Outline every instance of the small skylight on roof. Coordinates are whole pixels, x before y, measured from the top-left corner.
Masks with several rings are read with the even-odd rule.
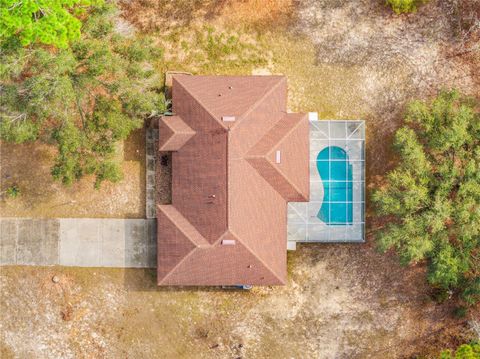
[[[229,239],[225,239],[221,241],[222,245],[235,245],[236,243],[236,241],[234,240]]]
[[[281,163],[281,152],[282,151],[278,150],[276,152],[275,160],[277,164]]]
[[[222,116],[222,121],[227,122],[234,122],[235,120],[235,116]]]

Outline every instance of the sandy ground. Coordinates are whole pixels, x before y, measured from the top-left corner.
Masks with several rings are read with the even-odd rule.
[[[122,161],[123,178],[119,183],[115,184],[104,182],[99,190],[94,190],[94,180],[90,175],[68,187],[53,179],[50,172],[55,153],[53,148],[45,144],[36,143],[17,145],[0,142],[0,180],[2,191],[15,183],[20,189],[21,193],[16,199],[4,198],[0,199],[0,212],[2,217],[41,217],[56,218],[82,217],[117,218],[145,218],[145,142],[144,129],[134,132],[119,148],[119,157]]]
[[[156,289],[154,272],[140,270],[4,267],[0,274],[0,306],[2,317],[0,332],[2,358],[198,358],[400,358],[436,350],[446,342],[458,343],[471,337],[468,320],[475,316],[460,320],[451,318],[447,307],[435,304],[427,295],[421,268],[411,269],[398,268],[395,259],[372,252],[367,246],[305,245],[289,255],[290,278],[287,286],[274,288],[255,288],[249,292],[195,289]],[[60,278],[59,284],[51,281],[53,274]]]
[[[0,334],[2,358],[198,358],[405,358],[436,353],[443,347],[452,347],[477,335],[470,329],[480,317],[479,307],[474,308],[467,318],[457,319],[452,315],[453,303],[435,304],[425,281],[424,267],[401,268],[394,256],[377,254],[373,247],[373,236],[377,224],[368,205],[368,243],[364,245],[303,245],[294,253],[289,253],[290,282],[284,288],[256,288],[248,293],[213,290],[158,290],[154,284],[155,272],[136,270],[119,270],[5,267],[1,269]],[[364,118],[367,122],[367,163],[368,187],[373,187],[392,162],[389,137],[400,123],[404,105],[410,98],[427,98],[443,87],[457,87],[469,95],[480,94],[474,51],[466,57],[454,55],[462,43],[449,9],[449,1],[432,0],[416,14],[396,17],[379,1],[362,0],[194,1],[144,0],[126,3],[122,27],[157,33],[160,42],[173,41],[165,48],[183,51],[167,54],[169,68],[209,73],[223,72],[248,74],[260,66],[269,72],[286,74],[289,82],[289,108],[295,111],[318,111],[321,118]],[[90,183],[68,189],[52,187],[41,146],[8,150],[6,165],[19,181],[35,157],[33,168],[40,167],[38,179],[45,189],[43,193],[33,178],[28,185],[34,195],[27,195],[17,204],[0,204],[1,215],[58,215],[59,211],[47,210],[47,205],[78,198],[95,204],[88,208],[74,207],[67,215],[121,216],[127,214],[144,215],[141,181],[142,163],[140,157],[131,157],[132,179],[99,193],[89,189]],[[253,57],[239,64],[238,58],[220,57],[209,63],[208,50],[196,44],[190,29],[202,29],[206,25],[246,37],[249,49],[258,49],[260,59]],[[160,177],[169,179],[168,159]],[[51,283],[53,273],[62,278],[58,284]],[[168,197],[168,190],[162,186],[158,195]]]

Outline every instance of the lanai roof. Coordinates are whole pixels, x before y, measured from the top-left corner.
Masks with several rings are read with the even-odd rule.
[[[284,76],[199,76],[175,75],[173,79],[173,116],[165,116],[160,121],[160,150],[174,151],[172,155],[172,205],[157,205],[158,231],[158,285],[230,285],[243,284],[266,285],[283,284],[286,280],[286,234],[287,202],[307,201],[309,196],[309,130],[307,114],[291,114],[286,111],[287,84]]]

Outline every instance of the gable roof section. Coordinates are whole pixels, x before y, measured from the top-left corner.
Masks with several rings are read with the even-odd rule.
[[[286,114],[286,79],[281,76],[245,76],[241,77],[176,75],[173,79],[173,111],[194,133],[182,147],[172,154],[172,205],[158,206],[158,285],[234,285],[239,284],[272,285],[286,283],[286,231],[287,201],[308,198],[308,121],[306,115]],[[274,155],[278,149],[282,154],[282,161],[277,165]],[[234,121],[223,121],[224,116],[234,117]],[[261,163],[256,169],[255,161]]]
[[[302,171],[305,162],[308,162],[308,157],[304,158],[304,154],[308,152],[308,141],[302,141],[308,134],[308,127],[307,116],[304,114],[285,114],[281,120],[269,131],[265,135],[247,154],[245,158],[273,188],[277,190],[287,202],[308,201],[309,185],[309,179],[298,175]]]
[[[162,206],[158,206],[157,211],[157,226],[162,232],[161,236],[157,235],[162,239],[157,241],[158,260],[159,264],[157,267],[157,277],[159,282],[172,271],[178,264],[186,256],[196,248],[195,243],[191,241],[185,233],[181,231],[175,217],[170,216],[161,209]]]
[[[159,151],[176,151],[180,149],[189,139],[195,135],[195,131],[194,131],[182,120],[180,116],[162,116],[159,120],[159,144],[158,142]]]

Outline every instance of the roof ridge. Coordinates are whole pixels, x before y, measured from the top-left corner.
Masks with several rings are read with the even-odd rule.
[[[183,119],[180,115],[175,115],[171,116],[160,116],[158,121],[159,131],[160,129],[159,145],[158,147],[159,151],[173,151],[178,150],[190,140],[196,133]],[[162,133],[166,131],[171,131],[166,133],[167,137]]]
[[[242,241],[238,235],[234,233],[231,229],[227,229],[212,246],[220,241],[222,237],[224,237],[226,233],[228,233],[241,243],[249,253],[263,265],[280,283],[284,283],[283,279],[269,266],[259,257],[256,254],[246,243]],[[161,280],[158,284],[161,284],[173,274],[177,268],[181,266],[181,264],[187,260],[199,247],[197,247],[192,250],[177,263]]]
[[[157,206],[162,212],[185,236],[188,239],[197,247],[207,247],[211,246],[210,244],[196,228],[196,227],[189,222],[187,218],[183,216],[181,212],[177,210],[175,206],[171,204],[166,205],[159,205]],[[165,210],[168,208],[170,208],[177,213],[185,223],[180,223],[172,218],[172,214]],[[192,236],[182,224],[185,225],[185,224],[191,227],[190,229],[194,231],[195,237]]]
[[[251,152],[259,145],[266,143],[265,138],[270,137],[268,136],[274,128],[280,125],[283,119],[290,115],[296,115],[294,114],[284,113],[282,117],[266,131],[266,132],[249,150],[246,154],[244,158],[246,159],[252,157],[262,157],[266,155],[271,153],[271,150],[295,129],[301,121],[294,122],[282,136],[268,148],[266,149],[265,153],[260,153],[256,154]]]
[[[284,283],[284,282],[280,276],[278,276],[276,272],[269,266],[264,262],[262,258],[258,257],[254,251],[244,242],[243,242],[237,234],[230,229],[229,231],[231,234],[233,236],[246,248],[248,252],[250,252],[253,256],[255,258],[276,278],[280,281],[278,282]]]
[[[286,202],[291,202],[290,198],[285,198],[285,195],[280,192],[277,188],[268,181],[264,174],[261,173],[250,160],[258,160],[262,161],[283,178],[288,184],[303,200],[308,202],[308,200],[302,193],[298,188],[298,187],[291,182],[280,169],[276,166],[265,156],[258,155],[254,157],[246,158],[246,162],[271,186],[274,190],[280,194],[280,196],[286,200]],[[293,201],[296,202],[296,200]]]
[[[266,93],[257,100],[254,103],[244,114],[242,114],[236,122],[237,124],[240,123],[263,102],[265,98],[269,95],[284,81],[286,81],[286,77],[282,75],[273,75],[269,77],[278,77],[279,81],[272,86]],[[234,131],[235,127],[239,127],[237,126],[236,126],[232,128],[232,131]]]
[[[197,98],[192,93],[188,88],[188,86],[186,86],[180,81],[178,76],[173,76],[173,80],[176,80],[181,86],[190,96],[190,97],[202,107],[223,129],[228,130],[228,127],[223,123],[215,117],[215,115],[208,109],[209,108]],[[187,76],[189,75],[185,75],[183,76]]]
[[[157,284],[159,285],[163,283],[167,278],[171,276],[178,267],[188,258],[199,248],[197,247],[193,249],[179,261],[177,263]]]
[[[289,114],[287,113],[284,117],[288,116],[289,115],[294,115],[295,117],[299,116],[299,120],[295,122],[293,126],[289,129],[285,135],[280,138],[280,139],[271,149],[265,156],[265,157],[272,167],[274,167],[295,190],[306,202],[310,199],[304,197],[300,189],[293,183],[292,183],[279,166],[274,166],[274,165],[271,160],[268,159],[267,155],[271,154],[273,152],[275,145],[279,145],[281,143],[301,124],[301,120],[307,116],[306,114],[296,113]],[[300,115],[304,115],[302,116],[300,118]]]
[[[173,115],[171,116],[161,116],[161,119],[167,118],[171,119],[178,118],[178,120],[182,122],[180,123],[186,127],[187,128],[181,129],[175,129],[172,125],[171,121],[166,121],[165,123],[174,133],[187,134],[196,134],[196,131],[191,128],[183,119],[182,116],[178,115]]]
[[[286,113],[277,123],[273,125],[270,129],[249,151],[244,158],[257,172],[259,172],[257,168],[250,163],[249,159],[263,160],[271,168],[281,175],[284,180],[306,201],[309,199],[303,195],[301,190],[293,183],[290,180],[285,174],[279,167],[274,165],[268,157],[271,154],[275,147],[285,140],[301,123],[301,119],[303,119],[307,114],[293,113]],[[282,119],[290,115],[298,116],[296,115],[302,115],[298,121],[292,123],[292,125],[277,141],[273,143],[271,147],[264,152],[266,153],[250,153],[250,151],[254,149],[269,133],[274,127],[278,126]],[[267,181],[275,190],[277,190],[271,183]],[[260,173],[259,173],[262,177],[264,176]]]

